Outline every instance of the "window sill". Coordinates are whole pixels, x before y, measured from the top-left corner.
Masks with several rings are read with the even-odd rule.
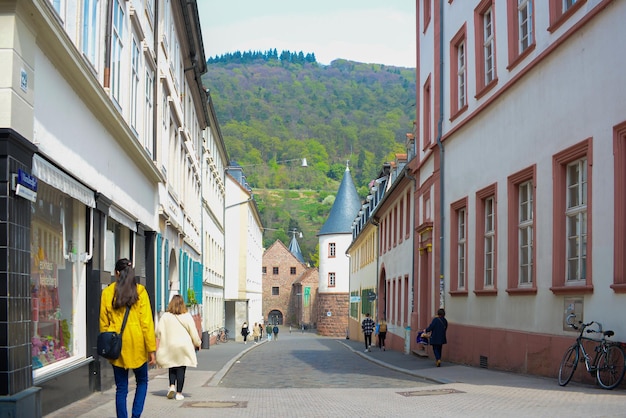
[[[468,296],[468,291],[466,290],[453,290],[449,292],[450,295],[454,297],[457,296]]]
[[[553,286],[549,289],[556,295],[572,295],[585,294],[589,294],[593,293],[593,285],[585,285],[567,286],[561,285],[559,286]]]
[[[451,113],[452,113],[452,115],[449,120],[452,122],[468,109],[468,104],[465,104],[464,106]]]
[[[626,293],[626,283],[615,283],[610,286],[614,291],[616,293]]]
[[[477,296],[496,296],[498,292],[497,289],[481,289],[479,290],[474,290],[474,294]]]
[[[480,99],[481,98],[485,95],[497,85],[498,79],[496,76],[494,79],[487,84],[479,88],[475,96],[474,96],[476,100]]]
[[[537,294],[537,289],[535,288],[510,288],[505,291],[511,295],[533,295]]]
[[[510,64],[508,65],[507,70],[511,71],[535,49],[536,45],[534,42],[532,45],[528,46],[528,48],[520,54],[514,57],[510,60]]]

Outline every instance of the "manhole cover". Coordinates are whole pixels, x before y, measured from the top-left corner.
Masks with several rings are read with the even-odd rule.
[[[247,408],[247,401],[188,401],[184,403],[184,407],[191,408]]]
[[[405,397],[418,396],[423,396],[442,395],[456,393],[465,393],[455,389],[436,389],[434,390],[411,391],[409,392],[399,392],[397,393]]]

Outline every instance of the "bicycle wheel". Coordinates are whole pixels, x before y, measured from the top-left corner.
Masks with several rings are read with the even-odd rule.
[[[558,382],[560,386],[564,386],[568,384],[573,376],[577,366],[579,357],[579,349],[577,344],[574,344],[566,351],[561,362],[559,370],[558,378]]]
[[[624,352],[621,347],[615,345],[607,346],[607,349],[600,354],[597,366],[597,371],[596,378],[601,387],[608,389],[612,389],[618,386],[624,377],[626,364]]]

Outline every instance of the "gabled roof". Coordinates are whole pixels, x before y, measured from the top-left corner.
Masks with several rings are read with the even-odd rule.
[[[317,235],[340,234],[352,233],[352,223],[361,207],[361,202],[352,178],[349,167],[346,167],[343,178],[327,220]]]

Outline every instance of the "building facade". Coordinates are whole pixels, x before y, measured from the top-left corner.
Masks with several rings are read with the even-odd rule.
[[[203,156],[210,152],[219,165],[226,157],[219,137],[205,132],[211,121],[207,95],[200,78],[206,67],[196,1],[153,0],[71,1],[3,1],[0,7],[2,60],[0,94],[0,132],[4,210],[0,222],[6,231],[1,245],[10,261],[0,267],[1,342],[6,361],[0,362],[0,409],[24,416],[40,416],[114,383],[110,364],[95,353],[101,290],[114,280],[114,263],[120,257],[131,258],[139,281],[147,287],[157,321],[173,293],[181,293],[200,317],[204,298],[203,215],[207,213],[202,190]],[[217,169],[209,174],[216,186],[213,194],[204,195],[223,205],[223,175]],[[223,254],[223,237],[217,229],[215,240]]]
[[[566,322],[568,318],[588,322],[594,320],[615,331],[614,341],[626,341],[626,325],[617,319],[625,315],[626,271],[623,254],[626,237],[625,218],[626,102],[623,98],[626,89],[620,69],[626,65],[626,56],[617,52],[625,35],[626,3],[612,0],[584,1],[442,1],[417,1],[417,75],[416,162],[411,164],[417,183],[415,202],[416,305],[413,332],[426,326],[439,307],[445,307],[450,324],[444,356],[457,363],[556,377],[563,352],[576,336]]]
[[[225,325],[227,329],[234,331],[240,329],[244,321],[252,325],[263,320],[262,304],[263,300],[262,273],[263,250],[262,227],[259,212],[241,169],[236,167],[229,167],[226,182],[227,196],[225,209],[226,231],[227,236],[226,245],[226,251],[229,256],[226,262],[225,303]],[[242,340],[241,332],[230,332],[236,340]]]

